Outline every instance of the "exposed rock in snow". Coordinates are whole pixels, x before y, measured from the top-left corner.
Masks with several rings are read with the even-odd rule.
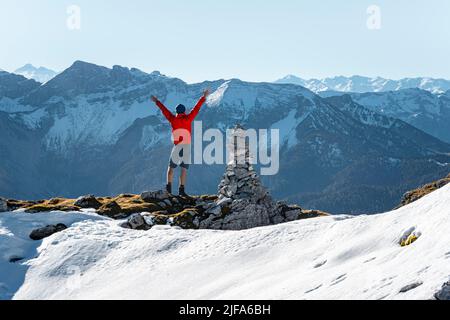
[[[121,224],[122,227],[137,230],[149,230],[152,226],[152,224],[148,224],[144,217],[140,214],[136,213],[129,217],[125,223]]]
[[[407,285],[402,288],[401,288],[399,292],[401,293],[405,293],[407,292],[415,289],[423,284],[423,282],[419,281],[417,282],[415,282]]]
[[[21,212],[4,212],[0,214],[0,300],[11,299],[20,286],[23,284],[28,267],[28,260],[35,258],[42,251],[37,249],[42,245],[42,241],[31,240],[29,236],[33,230],[60,223],[69,227],[75,223],[86,220],[94,221],[107,219],[88,211],[84,212],[56,212],[32,214]],[[66,230],[55,234],[43,240],[51,243],[56,244],[52,239],[56,236],[68,231]],[[65,256],[62,251],[60,256],[61,260],[65,260]]]
[[[450,300],[450,281],[448,282],[446,282],[439,291],[435,294],[435,298],[438,300]]]
[[[30,234],[30,239],[35,240],[41,240],[63,230],[67,229],[67,226],[61,223],[60,223],[56,225],[48,225],[45,227],[33,230]]]

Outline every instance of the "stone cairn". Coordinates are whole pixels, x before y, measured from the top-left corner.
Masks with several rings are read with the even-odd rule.
[[[222,180],[219,185],[218,198],[213,208],[207,212],[211,215],[200,223],[200,228],[228,230],[239,230],[280,223],[283,222],[296,220],[301,212],[300,207],[290,207],[282,203],[275,203],[272,199],[267,190],[262,184],[252,165],[252,155],[246,138],[245,129],[238,124],[232,131],[231,138],[227,144],[228,152],[230,155],[226,170]]]
[[[267,191],[262,185],[260,180],[253,168],[252,163],[253,156],[250,153],[250,149],[248,145],[248,141],[245,140],[245,131],[241,126],[237,125],[233,130],[231,141],[227,146],[227,147],[232,158],[228,164],[223,178],[219,185],[219,199],[229,199],[233,200],[250,199],[254,202],[258,202],[262,201],[267,203],[272,202]]]

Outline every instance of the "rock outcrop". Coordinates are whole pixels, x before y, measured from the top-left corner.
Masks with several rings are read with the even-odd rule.
[[[141,214],[136,213],[129,217],[126,222],[125,222],[121,225],[122,227],[131,229],[136,230],[149,230],[154,224],[152,220],[149,224]]]
[[[324,212],[313,210],[304,210],[295,205],[290,205],[280,202],[273,202],[268,194],[262,186],[256,182],[257,176],[253,182],[257,186],[259,197],[253,197],[250,193],[245,196],[236,194],[230,198],[219,195],[208,195],[185,197],[170,195],[163,191],[144,193],[151,196],[144,196],[145,200],[139,195],[124,194],[114,197],[94,197],[101,205],[95,213],[118,220],[130,218],[121,226],[138,230],[146,230],[155,225],[167,225],[176,226],[186,229],[209,229],[238,230],[302,219],[326,216]],[[49,200],[31,201],[8,200],[7,212],[18,209],[35,214],[42,212],[59,211],[79,211],[84,208],[74,205],[80,199],[66,199],[57,198]],[[136,214],[144,218],[146,224],[141,225],[142,221]],[[95,203],[92,198],[91,203]]]
[[[89,208],[99,209],[102,205],[95,197],[94,195],[86,195],[78,198],[74,203],[74,205],[79,207],[82,208],[88,209]]]
[[[427,184],[417,189],[406,192],[403,196],[400,204],[397,208],[404,206],[416,201],[434,191],[443,187],[449,183],[450,183],[450,173],[447,177]]]
[[[117,202],[113,200],[102,205],[97,211],[98,215],[106,216],[112,218],[122,218],[123,216],[122,209],[118,204]]]
[[[449,301],[450,299],[450,281],[447,281],[442,287],[435,295],[436,300],[444,300]]]

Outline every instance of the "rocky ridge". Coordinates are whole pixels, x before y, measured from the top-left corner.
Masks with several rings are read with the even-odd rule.
[[[279,223],[285,221],[317,217],[327,215],[321,211],[305,210],[295,205],[290,206],[279,202],[275,207],[280,215],[289,216],[289,219],[274,219],[258,218],[260,211],[251,214],[245,218],[242,211],[234,211],[230,203],[220,201],[218,195],[205,195],[188,197],[182,197],[170,194],[163,191],[144,192],[140,195],[128,194],[122,194],[115,197],[94,197],[90,195],[74,199],[55,198],[50,200],[24,201],[9,199],[0,199],[0,207],[2,212],[18,210],[33,214],[37,214],[42,212],[61,211],[67,212],[85,209],[93,209],[97,214],[119,220],[127,219],[121,226],[129,228],[146,230],[155,225],[169,225],[189,229],[240,229]],[[101,206],[96,210],[93,206],[94,202],[83,202],[85,198],[95,199]]]
[[[128,219],[121,225],[126,228],[146,230],[157,224],[177,226],[186,229],[240,230],[292,221],[300,219],[317,217],[327,215],[322,211],[303,210],[300,206],[273,201],[267,190],[262,184],[252,165],[252,157],[245,136],[245,130],[238,125],[233,129],[231,141],[228,145],[232,158],[219,185],[218,195],[208,195],[188,197],[176,196],[160,190],[145,192],[140,195],[122,194],[116,197],[96,197],[92,195],[87,195],[74,199],[55,198],[48,200],[34,201],[0,200],[0,211],[10,211],[20,209],[30,213],[54,211],[78,211],[82,209],[95,209],[97,214],[115,219]]]
[[[449,183],[450,183],[450,173],[448,176],[444,178],[427,184],[419,188],[406,192],[403,196],[400,205],[397,207],[402,207],[416,201],[430,193],[434,191],[443,187]]]

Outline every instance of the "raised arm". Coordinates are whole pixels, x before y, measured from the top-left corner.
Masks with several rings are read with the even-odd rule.
[[[174,118],[175,117],[155,96],[152,96],[151,98],[152,100],[158,107],[162,112],[163,114],[170,123]]]
[[[205,90],[202,97],[200,99],[195,106],[192,111],[188,114],[188,118],[191,120],[195,119],[198,114],[200,110],[200,109],[205,102],[209,94],[209,90]]]

